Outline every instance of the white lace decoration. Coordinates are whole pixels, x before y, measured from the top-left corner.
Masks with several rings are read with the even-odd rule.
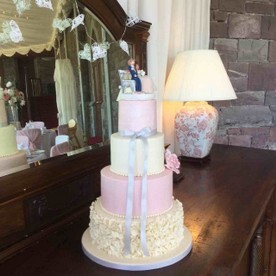
[[[108,48],[109,50],[110,44],[107,42],[106,42],[99,44],[95,42],[96,43],[93,43],[91,47],[93,55],[93,61],[97,60],[97,59],[106,57],[107,53]]]
[[[37,6],[43,8],[47,8],[53,10],[53,8],[51,0],[36,0],[36,2]]]
[[[23,40],[23,37],[20,29],[16,22],[14,20],[10,20],[9,24],[10,26],[10,31],[9,35],[11,40],[16,43],[18,43]]]
[[[66,28],[70,27],[72,23],[72,19],[71,18],[67,18],[63,20],[58,18],[56,18],[54,19],[52,24],[53,28],[55,28],[59,30],[59,32],[63,32]]]
[[[92,58],[91,51],[91,47],[87,42],[84,46],[84,49],[80,51],[79,50],[79,55],[80,59],[84,59],[90,61],[91,63]]]
[[[137,16],[131,17],[133,16],[129,16],[127,19],[126,24],[127,27],[131,27],[140,22],[141,22],[141,19]]]
[[[84,16],[85,18],[84,14],[80,14],[72,20],[72,22],[71,31],[76,28],[80,25],[82,25],[80,24],[84,25],[83,20],[84,22]]]
[[[31,1],[29,0],[13,0],[14,5],[15,3],[16,9],[19,15],[21,15],[24,11],[29,10],[30,10],[31,6]]]
[[[125,51],[129,56],[129,48],[127,43],[125,42],[127,41],[121,40],[120,40],[119,44],[122,50]]]

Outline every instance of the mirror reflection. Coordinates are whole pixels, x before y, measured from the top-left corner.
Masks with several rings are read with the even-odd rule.
[[[4,99],[5,109],[8,124],[13,124],[16,129],[16,138],[17,148],[26,152],[29,164],[69,152],[68,155],[74,154],[97,147],[108,143],[110,135],[117,130],[117,117],[118,108],[116,99],[118,95],[120,82],[118,68],[126,69],[129,55],[123,51],[107,29],[87,8],[80,6],[80,12],[85,15],[84,25],[80,25],[74,32],[67,31],[59,34],[56,49],[50,52],[45,51],[40,54],[29,53],[27,56],[15,55],[11,57],[0,56],[0,67],[1,85],[4,94],[10,89],[17,102],[14,109],[10,103],[12,98]],[[105,57],[92,62],[79,58],[79,51],[83,50],[86,43],[92,44],[96,41],[106,41],[110,43],[110,47]],[[73,19],[75,10],[71,10],[70,14]],[[129,45],[130,57],[132,54],[132,49]]]

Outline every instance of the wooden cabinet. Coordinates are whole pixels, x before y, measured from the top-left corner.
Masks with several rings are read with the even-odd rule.
[[[185,179],[174,184],[174,196],[184,204],[184,222],[193,235],[193,249],[187,257],[175,264],[166,268],[143,272],[143,275],[185,275],[189,276],[214,275],[222,276],[227,275],[265,275],[272,276],[276,275],[276,196],[275,190],[276,182],[276,151],[271,151],[219,145],[213,145],[210,162],[202,164],[184,163],[180,167]],[[64,275],[68,276],[73,275],[140,275],[139,273],[113,270],[102,267],[89,260],[81,250],[81,236],[88,226],[89,220],[89,205],[100,193],[99,169],[109,163],[109,148],[105,147],[93,152],[88,152],[73,159],[64,159],[24,172],[4,178],[5,185],[0,184],[0,225],[6,224],[0,231],[0,244],[7,244],[0,254],[5,258],[34,240],[50,232],[52,228],[62,227],[60,231],[45,236],[39,243],[1,264],[0,269],[5,275],[16,275],[16,273],[35,275],[42,266],[46,275]],[[29,181],[21,182],[26,176],[34,181],[31,185]],[[64,227],[64,222],[72,222]],[[15,244],[16,238],[21,241]],[[31,236],[26,238],[23,233]],[[38,179],[44,179],[40,184]]]
[[[74,156],[61,156],[45,160],[40,166],[33,167],[17,173],[5,176],[0,178],[0,260],[5,258],[13,254],[18,250],[25,247],[57,227],[71,220],[88,208],[91,203],[100,193],[100,169],[110,163],[109,154],[109,147],[103,147],[94,150],[90,150]]]

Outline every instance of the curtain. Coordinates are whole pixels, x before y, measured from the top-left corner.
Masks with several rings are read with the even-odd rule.
[[[58,114],[59,125],[67,124],[70,119],[77,119],[77,111],[76,88],[76,83],[71,62],[69,59],[57,59],[55,65],[54,79],[55,83],[56,91],[56,100],[57,104]]]
[[[169,44],[169,49],[167,57],[167,77],[169,73],[176,55],[180,52],[185,50],[202,49],[209,49],[210,25],[210,0],[177,0],[172,2],[172,11]],[[163,102],[163,131],[165,134],[165,139],[166,143],[171,144],[171,150],[178,154],[179,154],[179,150],[175,141],[174,120],[175,114],[181,107],[183,103],[177,102]]]
[[[209,43],[210,7],[210,0],[126,0],[117,0],[128,15],[138,15],[141,19],[152,23],[148,45],[148,70],[147,74],[152,78],[157,87],[158,93],[157,99],[158,121],[158,130],[164,132],[165,136],[165,143],[171,144],[171,150],[177,153],[177,148],[174,147],[175,143],[174,128],[174,117],[177,110],[181,108],[182,103],[163,102],[163,95],[165,86],[165,82],[177,53],[185,50],[196,49],[209,49]]]

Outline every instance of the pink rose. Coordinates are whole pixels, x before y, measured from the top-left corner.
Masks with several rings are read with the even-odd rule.
[[[180,163],[176,155],[177,154],[172,154],[168,148],[165,153],[165,160],[166,162],[165,167],[168,169],[173,171],[178,174],[180,173],[179,169],[180,167]]]

